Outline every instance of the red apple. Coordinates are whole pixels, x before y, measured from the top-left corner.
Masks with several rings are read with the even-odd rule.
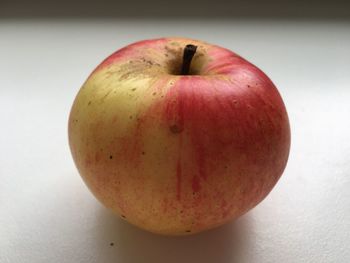
[[[290,128],[285,106],[274,84],[261,70],[233,52],[218,46],[195,40],[182,38],[163,38],[134,43],[116,52],[101,63],[89,77],[77,95],[72,108],[69,121],[69,139],[71,151],[76,165],[87,186],[103,204],[133,224],[152,232],[175,235],[198,232],[221,225],[243,214],[263,200],[279,179],[287,163],[290,145]]]

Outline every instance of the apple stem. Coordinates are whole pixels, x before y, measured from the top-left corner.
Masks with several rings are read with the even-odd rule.
[[[196,52],[197,48],[197,46],[190,44],[189,44],[185,46],[183,54],[183,60],[181,72],[181,75],[189,75],[190,65],[193,57]]]

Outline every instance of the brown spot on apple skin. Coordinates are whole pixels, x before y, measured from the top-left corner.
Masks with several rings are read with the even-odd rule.
[[[117,115],[116,117],[115,115],[112,120],[113,123],[116,123],[118,119]]]
[[[183,127],[182,127],[178,125],[174,124],[175,125],[171,125],[169,128],[172,133],[177,134],[181,133],[183,131]]]
[[[95,162],[97,163],[101,160],[101,156],[98,152],[96,153],[95,154]]]

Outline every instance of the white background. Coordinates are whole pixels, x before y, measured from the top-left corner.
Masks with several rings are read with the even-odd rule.
[[[320,21],[308,22],[241,20],[205,21],[107,20],[19,20],[0,20],[0,263],[122,262],[213,263],[229,262],[248,263],[336,262],[341,263],[350,262],[350,23]],[[67,119],[74,98],[83,82],[98,63],[118,48],[137,40],[172,35],[197,38],[232,49],[264,70],[279,88],[288,109],[292,132],[292,146],[288,165],[282,178],[268,197],[254,209],[235,222],[214,230],[187,237],[166,237],[147,233],[120,220],[96,201],[81,180],[71,158],[67,140]]]

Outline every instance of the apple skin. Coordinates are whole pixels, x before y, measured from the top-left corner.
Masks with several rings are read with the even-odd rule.
[[[78,93],[71,110],[69,121],[69,141],[73,158],[81,176],[93,194],[106,206],[134,225],[155,233],[174,235],[190,234],[216,227],[242,215],[263,200],[275,185],[283,172],[287,162],[290,146],[290,128],[286,109],[277,89],[268,77],[255,66],[231,51],[220,47],[196,40],[181,38],[164,38],[137,42],[117,51],[105,60],[94,70]],[[182,61],[183,48],[188,44],[198,45],[198,49],[192,61],[190,75],[179,75]]]

